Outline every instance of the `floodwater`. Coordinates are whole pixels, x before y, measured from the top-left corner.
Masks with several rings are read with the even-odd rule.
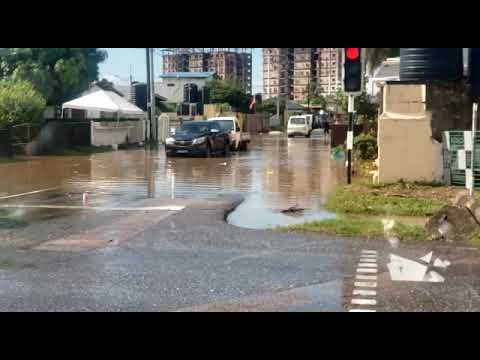
[[[265,135],[254,137],[248,152],[234,153],[228,158],[218,157],[206,159],[200,158],[166,158],[163,149],[152,151],[137,149],[97,154],[90,156],[62,156],[32,157],[17,162],[0,164],[0,203],[5,204],[28,204],[33,201],[67,205],[81,205],[82,193],[89,191],[89,206],[116,206],[125,205],[132,201],[147,198],[172,199],[187,199],[208,197],[229,193],[241,193],[246,199],[229,217],[227,221],[236,226],[252,228],[271,228],[276,226],[303,222],[307,219],[323,219],[335,216],[322,209],[322,205],[337,183],[344,180],[344,168],[342,162],[331,159],[328,145],[322,136],[307,139]],[[286,215],[280,211],[294,206],[306,209],[295,216]],[[15,198],[4,198],[12,195],[53,188],[43,193]],[[33,211],[38,218],[53,210],[37,210]],[[59,217],[66,211],[57,211]]]

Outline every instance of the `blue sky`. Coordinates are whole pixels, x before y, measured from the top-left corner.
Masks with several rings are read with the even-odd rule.
[[[146,76],[145,53],[145,49],[139,48],[106,48],[108,55],[108,59],[100,65],[100,76],[102,77],[113,76],[118,77],[128,83],[131,68],[133,80],[140,81],[144,81]],[[262,92],[262,59],[261,48],[255,48],[253,51],[253,93]],[[162,61],[160,53],[156,53],[155,58],[155,73],[156,77],[161,73]]]

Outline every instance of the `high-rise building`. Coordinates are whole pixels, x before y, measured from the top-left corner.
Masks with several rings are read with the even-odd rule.
[[[308,87],[316,84],[316,94],[324,96],[333,95],[341,85],[341,49],[337,48],[263,48],[263,77],[264,97],[269,98],[276,97],[279,93],[281,97],[287,97],[301,103],[308,102]]]
[[[317,62],[318,56],[317,48],[295,48],[294,55],[294,70],[293,93],[294,100],[301,103],[306,102],[308,98],[308,87],[316,82],[317,67],[318,61]]]
[[[289,99],[293,99],[293,76],[294,48],[263,48],[263,94],[266,99],[279,96],[284,97],[286,96]]]
[[[341,56],[341,49],[337,48],[318,48],[317,73],[317,94],[326,96],[335,94],[339,88],[341,88],[342,61]]]
[[[167,49],[163,56],[163,73],[182,72],[215,72],[220,79],[227,80],[234,82],[243,90],[248,93],[252,93],[252,55],[250,49],[214,48],[184,48],[180,49]]]

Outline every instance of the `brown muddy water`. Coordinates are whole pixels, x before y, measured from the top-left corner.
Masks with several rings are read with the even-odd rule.
[[[291,139],[281,136],[255,136],[248,152],[234,153],[228,158],[219,157],[207,159],[199,158],[166,158],[162,148],[158,152],[138,149],[97,154],[90,156],[61,156],[33,157],[16,162],[0,164],[0,204],[34,204],[81,205],[83,192],[89,191],[89,206],[116,206],[125,205],[132,201],[147,198],[172,199],[187,199],[208,197],[229,193],[241,193],[246,199],[228,218],[229,223],[237,226],[251,228],[270,228],[282,225],[301,223],[307,220],[331,218],[335,216],[323,210],[322,205],[337,184],[344,181],[344,162],[331,159],[328,145],[321,136],[309,139],[297,138]],[[17,216],[41,219],[51,216],[61,216],[72,211],[32,210],[27,212],[24,208]],[[280,211],[293,206],[306,209],[295,216],[285,215]],[[12,198],[8,196],[45,189],[48,191]]]

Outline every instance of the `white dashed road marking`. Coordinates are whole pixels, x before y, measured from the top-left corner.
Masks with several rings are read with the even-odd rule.
[[[351,299],[351,305],[362,305],[368,308],[351,308],[348,312],[376,312],[376,310],[368,307],[377,305],[376,297],[377,291],[372,289],[377,288],[377,275],[364,275],[367,274],[375,274],[378,272],[377,259],[377,252],[372,250],[362,250],[361,258],[356,271],[357,272],[356,277],[357,280],[365,280],[363,281],[355,281],[354,284],[353,295],[355,298]]]
[[[377,280],[377,276],[375,275],[356,275],[356,279],[361,280]]]
[[[377,287],[377,282],[355,282],[354,285],[356,287],[362,287],[373,288]]]
[[[359,266],[361,268],[377,268],[377,264],[375,263],[360,263]]]
[[[100,207],[80,206],[58,205],[0,205],[0,208],[28,208],[51,209],[78,210],[84,210],[107,211],[180,211],[184,209],[184,206],[169,205],[165,206],[136,207]]]
[[[360,261],[364,263],[376,263],[377,259],[375,258],[370,259],[368,258],[361,258]]]
[[[356,296],[376,296],[376,291],[374,290],[368,290],[358,289],[354,289],[353,291],[353,295]]]
[[[359,273],[375,273],[375,274],[377,273],[377,269],[365,268],[358,268],[357,271]]]
[[[52,188],[50,188],[33,191],[24,193],[0,197],[0,200],[5,200],[14,198],[21,197],[29,195],[37,194],[50,191],[55,190],[58,188],[56,187]]]
[[[372,299],[352,299],[351,303],[354,305],[375,305],[377,304],[376,300]]]

